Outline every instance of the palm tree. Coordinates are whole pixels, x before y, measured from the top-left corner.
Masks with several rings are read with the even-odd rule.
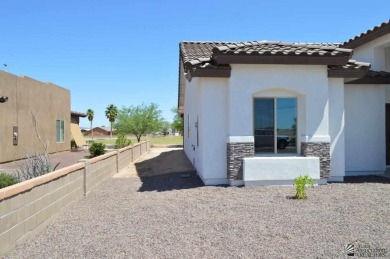
[[[93,141],[93,133],[92,122],[94,118],[94,111],[92,109],[88,109],[86,113],[87,115],[87,117],[90,122],[91,126],[92,139]]]
[[[117,107],[112,104],[111,104],[109,105],[108,105],[105,112],[106,116],[108,119],[111,125],[110,139],[111,137],[112,139],[112,125],[116,118],[118,114],[118,110]]]

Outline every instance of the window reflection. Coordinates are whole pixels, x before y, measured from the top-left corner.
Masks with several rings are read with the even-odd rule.
[[[297,102],[296,98],[262,98],[254,100],[254,120],[255,152],[258,153],[297,153],[296,142],[296,135],[297,127],[296,118]]]

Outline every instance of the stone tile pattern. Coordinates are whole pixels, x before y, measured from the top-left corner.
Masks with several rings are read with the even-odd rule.
[[[227,43],[222,46],[217,46],[212,49],[214,55],[218,54],[241,55],[252,55],[275,56],[327,56],[331,57],[342,56],[350,56],[352,50],[348,49],[339,48],[339,45],[336,43],[296,43],[292,42],[270,41],[253,41],[251,42],[245,42]]]
[[[228,180],[243,180],[243,158],[248,157],[253,157],[254,155],[254,144],[253,142],[251,143],[228,143],[227,146],[227,170]]]
[[[302,142],[301,145],[301,154],[306,157],[319,157],[320,163],[320,177],[321,179],[330,177],[330,143],[328,142]]]

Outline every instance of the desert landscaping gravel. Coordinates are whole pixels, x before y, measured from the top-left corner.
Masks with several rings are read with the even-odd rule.
[[[34,238],[18,247],[5,258],[346,258],[344,246],[356,240],[387,250],[387,256],[390,257],[390,180],[381,177],[353,178],[352,183],[330,184],[308,190],[308,200],[297,200],[289,198],[294,194],[294,187],[205,187],[193,171],[179,172],[168,166],[174,161],[166,160],[164,174],[152,174],[159,169],[151,162],[157,158],[136,163],[139,177],[130,173],[132,169],[128,168],[115,177],[104,182],[87,196],[61,215]]]

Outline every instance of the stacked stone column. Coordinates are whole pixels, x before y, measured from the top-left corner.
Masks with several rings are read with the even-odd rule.
[[[227,171],[228,179],[231,183],[234,182],[238,182],[243,181],[243,158],[248,157],[254,157],[254,142],[231,142],[227,144]]]
[[[318,157],[320,162],[320,177],[321,179],[325,179],[330,177],[330,143],[328,142],[302,142],[301,145],[301,154],[306,157]]]

